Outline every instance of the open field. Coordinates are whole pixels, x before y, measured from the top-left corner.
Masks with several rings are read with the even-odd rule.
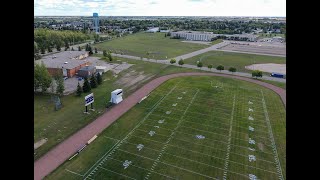
[[[97,139],[72,160],[65,163],[44,179],[225,179],[248,179],[255,176],[259,179],[286,179],[286,112],[280,98],[272,91],[251,83],[220,77],[203,77],[188,77],[171,79],[152,92],[149,97],[131,109],[100,134]]]
[[[264,80],[258,79],[259,80],[267,83],[272,84],[279,87],[283,89],[286,89],[286,83],[273,81],[268,80]]]
[[[77,97],[73,94],[60,98],[63,105],[62,109],[58,111],[54,111],[54,104],[49,100],[51,99],[50,95],[34,95],[34,142],[38,142],[42,139],[49,138],[44,144],[35,151],[34,161],[47,152],[53,147],[101,115],[105,110],[105,103],[110,100],[110,92],[115,89],[120,88],[124,89],[124,97],[128,96],[137,89],[141,87],[155,77],[179,72],[197,72],[198,70],[183,68],[162,64],[138,61],[139,60],[130,60],[122,58],[117,58],[113,63],[127,62],[135,65],[132,66],[128,69],[123,71],[116,76],[114,76],[110,71],[103,75],[104,83],[91,91],[94,92],[95,100],[94,104],[96,111],[88,115],[82,114],[85,109],[84,104],[84,93],[81,97]],[[127,82],[135,82],[129,85],[125,86],[123,85]],[[99,57],[103,55],[95,55]]]
[[[222,39],[218,39],[213,41],[212,40],[211,45],[213,45],[223,42],[223,40]]]
[[[221,48],[223,50],[228,50],[244,52],[260,53],[274,55],[286,55],[286,48],[284,45],[283,47],[277,46],[268,46],[250,45],[234,44],[230,44]]]
[[[92,45],[101,51],[104,50],[112,50],[112,52],[119,53],[141,57],[156,59],[163,59],[172,58],[184,54],[208,47],[207,45],[192,43],[185,43],[180,40],[176,39],[170,39],[170,37],[164,37],[164,33],[136,33],[138,34],[129,35],[124,37],[101,43],[96,44]],[[149,52],[149,55],[146,54]]]
[[[247,66],[256,63],[254,64],[267,63],[272,63],[285,64],[286,62],[286,58],[282,57],[267,56],[250,54],[238,53],[227,52],[217,51],[210,51],[194,57],[187,59],[185,59],[185,63],[188,64],[196,65],[197,61],[201,61],[202,62],[204,67],[206,67],[210,64],[212,64],[215,69],[219,64],[225,65],[225,69],[229,69],[229,67],[236,67],[238,72],[251,72],[251,70],[246,69],[245,66]]]

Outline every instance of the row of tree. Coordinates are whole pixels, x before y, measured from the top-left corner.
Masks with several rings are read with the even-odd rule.
[[[100,86],[102,83],[102,78],[100,74],[101,73],[95,73],[97,74],[93,74],[90,78],[90,79],[89,81],[87,77],[84,78],[84,82],[82,87],[79,82],[78,82],[76,94],[77,96],[81,96],[82,92],[87,93],[87,92],[91,92],[92,87],[93,88],[97,88],[99,84]]]
[[[63,31],[58,31],[47,29],[34,29],[34,54],[40,53],[43,54],[47,51],[52,53],[52,49],[55,48],[59,51],[60,51],[62,47],[65,47],[65,50],[69,49],[69,45],[72,44],[77,44],[83,42],[91,37],[79,31],[67,31],[69,30]]]
[[[252,71],[252,77],[261,77],[263,76],[262,71],[257,70],[253,70],[255,71]],[[203,63],[201,61],[197,61],[197,67],[199,67],[201,69],[203,67]],[[224,70],[224,66],[220,64],[221,65],[219,65],[215,68],[220,71]],[[237,71],[238,70],[234,67],[230,67],[228,70],[233,73]],[[184,60],[182,59],[181,58],[178,62],[178,63],[181,67],[184,63]],[[170,61],[171,65],[172,64],[176,63],[176,59],[172,58]],[[210,71],[213,67],[212,63],[207,66]]]

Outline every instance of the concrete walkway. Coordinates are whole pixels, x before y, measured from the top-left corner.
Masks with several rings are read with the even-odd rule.
[[[106,128],[134,106],[145,96],[155,89],[167,80],[178,77],[191,76],[219,76],[231,78],[238,79],[250,82],[263,86],[272,90],[277,93],[286,107],[286,90],[273,85],[250,78],[229,75],[225,74],[205,73],[178,73],[160,77],[153,80],[148,83],[125,99],[119,104],[109,110],[92,122],[59,144],[53,148],[34,163],[34,180],[40,180],[49,174],[64,162],[70,157],[83,145],[91,138],[95,135],[98,135]]]

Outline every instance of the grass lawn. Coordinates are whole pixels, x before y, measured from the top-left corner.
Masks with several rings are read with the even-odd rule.
[[[213,45],[223,42],[223,40],[222,39],[218,39],[211,42],[212,46]]]
[[[274,63],[285,64],[286,62],[286,58],[284,57],[269,56],[259,55],[250,54],[238,53],[229,52],[215,51],[210,51],[188,59],[185,59],[185,63],[188,64],[196,65],[197,61],[201,61],[203,63],[203,67],[207,67],[211,63],[215,69],[221,63],[224,67],[224,69],[229,69],[230,67],[234,67],[236,68],[238,72],[251,72],[251,70],[249,70],[245,69],[245,66],[251,65],[254,61],[256,64],[261,63]]]
[[[160,59],[173,58],[177,56],[202,49],[208,47],[207,45],[192,43],[184,43],[177,39],[170,39],[170,37],[164,37],[164,33],[145,33],[141,32],[143,33],[139,33],[115,39],[102,43],[94,44],[93,47],[97,47],[99,51],[108,50],[112,50],[112,52],[119,53],[141,57],[143,57],[155,59]],[[148,57],[147,52],[149,52],[149,57]]]
[[[124,96],[126,97],[143,85],[155,77],[178,72],[200,72],[197,70],[183,68],[167,65],[120,58],[116,57],[115,63],[120,63],[119,60],[133,64],[135,64],[128,69],[123,71],[116,77],[113,76],[111,72],[107,72],[103,77],[104,81],[102,85],[92,91],[95,96],[95,100],[94,104],[96,111],[88,115],[82,114],[85,109],[84,104],[84,93],[81,98],[74,95],[62,96],[61,101],[64,107],[58,111],[54,111],[54,104],[49,100],[51,99],[50,95],[34,95],[34,143],[44,138],[48,138],[47,142],[36,150],[35,151],[34,161],[47,152],[53,147],[101,115],[105,110],[105,103],[110,100],[110,92],[115,89],[120,88],[124,89]],[[131,77],[141,77],[141,75],[145,76],[144,79],[138,81],[131,86],[125,87],[118,81],[125,79],[129,72]],[[96,56],[102,56],[101,54]]]
[[[286,83],[280,82],[275,81],[265,80],[258,79],[258,80],[268,83],[272,84],[281,88],[286,89]]]
[[[220,77],[187,77],[171,79],[166,82],[153,91],[149,97],[131,109],[100,134],[96,140],[71,161],[67,161],[44,179],[143,179],[147,177],[151,179],[223,179],[224,174],[229,179],[249,179],[250,174],[258,179],[278,179],[280,175],[286,180],[286,111],[278,95],[272,91],[248,82]],[[279,158],[280,163],[276,162],[275,156]],[[281,169],[282,174],[277,171],[277,167]],[[249,115],[254,120],[248,120]]]

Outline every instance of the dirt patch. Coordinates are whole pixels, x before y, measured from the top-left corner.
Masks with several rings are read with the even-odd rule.
[[[264,149],[264,145],[262,143],[258,143],[258,146],[259,150],[263,151]]]
[[[41,140],[35,143],[34,144],[34,150],[35,150],[47,142],[48,139],[46,137],[45,139],[41,139]]]
[[[266,64],[254,64],[247,66],[245,66],[246,69],[255,70],[259,70],[264,72],[268,72],[270,73],[275,72],[279,73],[286,74],[286,64],[280,64],[268,63]]]
[[[243,52],[249,52],[258,53],[269,54],[274,55],[272,54],[279,55],[286,55],[286,47],[284,46],[275,46],[258,44],[246,43],[245,44],[239,43],[233,43],[231,44],[230,44],[221,48],[221,49],[226,50],[238,51]]]
[[[116,74],[118,74],[122,71],[126,69],[127,69],[133,65],[134,64],[132,64],[123,63],[119,65],[112,69],[111,70]]]
[[[117,84],[123,87],[127,87],[128,89],[128,91],[135,88],[136,87],[140,84],[146,81],[151,78],[153,77],[151,76],[146,75],[145,76],[144,71],[139,72],[135,71],[130,71],[120,78],[116,83]]]

